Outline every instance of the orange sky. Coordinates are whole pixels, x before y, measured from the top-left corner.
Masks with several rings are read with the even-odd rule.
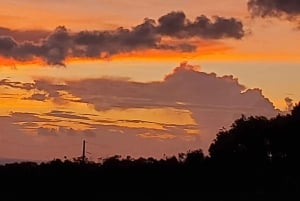
[[[295,103],[300,100],[300,82],[298,78],[300,71],[299,31],[296,27],[297,23],[282,19],[270,18],[251,18],[247,8],[247,0],[230,0],[226,1],[204,0],[149,0],[137,2],[126,0],[99,0],[33,1],[1,0],[0,19],[0,128],[5,132],[0,134],[0,158],[22,158],[43,160],[66,155],[70,157],[80,154],[80,147],[74,146],[80,144],[82,139],[102,145],[98,147],[88,147],[95,158],[100,155],[124,154],[160,157],[164,154],[172,154],[199,147],[206,149],[220,127],[229,125],[241,114],[273,116],[286,110],[285,98],[290,97]],[[177,34],[161,28],[163,24],[158,20],[163,16],[170,16],[172,11],[185,14],[185,23]],[[106,43],[89,42],[85,37],[80,38],[79,31],[95,31],[99,32],[87,32],[92,35],[96,33],[108,33]],[[210,20],[212,29],[198,31],[195,35],[192,25],[198,15]],[[154,19],[155,23],[140,28],[145,19]],[[238,22],[242,22],[244,33],[240,35]],[[220,25],[216,25],[215,15],[221,17]],[[222,26],[226,19],[235,19]],[[59,26],[65,26],[67,30],[61,29],[54,29]],[[166,28],[172,28],[172,24],[165,24]],[[123,32],[119,31],[117,27],[123,27]]]

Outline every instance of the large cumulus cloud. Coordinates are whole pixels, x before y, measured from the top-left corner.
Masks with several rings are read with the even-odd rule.
[[[271,101],[265,97],[260,89],[248,89],[237,81],[237,79],[231,76],[224,76],[220,77],[213,73],[209,74],[198,70],[196,66],[193,66],[183,62],[179,67],[175,68],[173,72],[166,76],[163,81],[144,83],[125,80],[109,79],[90,79],[71,81],[66,81],[64,85],[57,85],[45,80],[35,81],[35,87],[49,99],[56,99],[62,90],[79,99],[74,100],[91,105],[100,112],[111,110],[120,110],[134,108],[150,109],[159,108],[172,108],[191,111],[192,117],[196,122],[201,135],[195,138],[198,142],[192,145],[195,147],[200,146],[206,149],[211,142],[218,130],[224,126],[228,126],[237,118],[242,114],[249,115],[262,115],[270,117],[278,113]]]
[[[163,49],[177,51],[193,51],[197,49],[197,45],[190,43],[186,40],[181,39],[189,39],[195,37],[207,39],[219,39],[228,38],[241,39],[245,34],[242,22],[234,18],[225,18],[220,16],[216,16],[211,19],[204,15],[198,16],[194,21],[187,19],[183,12],[172,12],[160,17],[157,22],[155,20],[146,18],[143,23],[129,29],[121,27],[114,30],[98,30],[90,31],[86,30],[78,32],[72,32],[63,26],[59,26],[52,32],[42,31],[38,30],[34,31],[17,31],[4,28],[0,28],[0,55],[6,57],[21,61],[29,61],[35,59],[39,59],[50,65],[64,65],[65,61],[68,57],[102,58],[106,58],[116,54],[148,49]],[[169,37],[182,41],[172,44],[162,42],[163,37]]]
[[[213,73],[201,72],[200,67],[183,62],[161,81],[143,83],[128,80],[103,78],[79,80],[66,80],[55,83],[54,79],[39,79],[31,83],[14,82],[7,79],[0,81],[0,87],[14,88],[28,92],[28,99],[41,102],[46,101],[53,101],[60,108],[65,108],[62,104],[74,102],[90,106],[92,114],[84,114],[76,113],[76,108],[65,110],[53,109],[42,114],[26,113],[12,113],[6,117],[0,117],[4,122],[9,121],[16,126],[11,126],[12,132],[23,130],[37,133],[36,139],[48,142],[52,145],[58,143],[65,144],[77,141],[89,137],[88,141],[102,143],[95,151],[99,153],[117,154],[136,156],[153,156],[160,157],[164,154],[171,155],[191,149],[201,148],[206,150],[220,128],[230,126],[233,121],[243,115],[263,115],[269,117],[277,115],[279,111],[275,109],[273,104],[265,97],[260,89],[248,89],[232,76],[218,76]],[[168,121],[160,122],[161,117],[158,112],[157,119],[146,120],[147,113],[136,113],[136,116],[126,119],[124,112],[143,111],[157,112],[159,110],[180,119],[176,122]],[[110,112],[115,114],[114,119],[107,118]],[[70,150],[69,155],[74,154],[78,147]],[[50,157],[53,151],[42,151]],[[11,135],[5,135],[5,140],[9,140]],[[193,121],[185,121],[186,116]],[[122,110],[123,115],[117,115]]]

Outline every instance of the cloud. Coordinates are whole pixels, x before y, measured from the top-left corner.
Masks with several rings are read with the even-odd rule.
[[[130,30],[121,27],[116,30],[110,31],[84,31],[80,32],[74,36],[74,43],[82,48],[75,52],[75,56],[94,57],[108,57],[114,54],[125,52],[129,52],[134,50],[145,49],[158,49],[163,48],[159,44],[161,38],[157,35],[154,20],[146,19],[143,23],[139,25],[134,27]]]
[[[75,119],[87,120],[91,119],[85,116],[79,115],[74,114],[74,112],[64,111],[63,111],[54,110],[50,112],[45,114],[45,115],[54,117],[58,117],[70,119]]]
[[[67,80],[56,84],[54,80],[41,79],[30,83],[11,82],[8,78],[0,82],[3,86],[20,88],[29,91],[39,91],[34,94],[44,94],[41,99],[49,100],[55,103],[55,99],[64,99],[66,93],[75,99],[66,100],[89,104],[92,114],[81,114],[77,112],[77,105],[72,111],[72,104],[68,104],[71,108],[62,110],[60,105],[55,109],[49,108],[49,112],[39,113],[29,113],[13,112],[5,117],[0,117],[0,126],[4,133],[0,137],[1,153],[13,158],[20,156],[24,158],[42,159],[62,158],[65,154],[69,157],[80,155],[82,139],[87,139],[89,152],[95,153],[97,157],[116,154],[136,156],[150,156],[161,157],[165,154],[172,155],[189,150],[202,148],[205,152],[221,127],[228,127],[243,114],[248,115],[263,115],[269,117],[277,115],[279,111],[275,109],[272,103],[265,97],[260,89],[248,89],[232,76],[218,76],[213,73],[202,72],[200,67],[183,62],[170,73],[161,81],[143,83],[129,80],[104,78],[99,79]],[[164,118],[171,115],[171,120]],[[155,117],[146,118],[150,114]],[[190,120],[186,121],[187,116]]]
[[[274,17],[283,18],[287,19],[291,21],[298,21],[300,16],[300,1],[296,0],[249,0],[248,3],[248,8],[252,15],[252,16],[267,17]]]
[[[260,91],[255,89],[244,91],[246,86],[239,84],[238,80],[230,76],[217,77],[217,74],[209,74],[197,71],[198,67],[183,63],[180,66],[174,69],[173,73],[166,76],[164,82],[156,82],[144,83],[122,80],[98,79],[88,79],[76,81],[66,81],[65,90],[76,97],[80,97],[82,102],[90,103],[94,105],[97,110],[107,110],[115,108],[147,108],[166,107],[170,106],[180,108],[188,106],[196,107],[232,109],[232,107],[239,108],[245,108],[251,105],[252,98],[255,97],[258,99],[265,100]],[[53,94],[53,89],[48,90]],[[184,104],[177,104],[179,102]]]
[[[172,139],[176,137],[172,134],[160,134],[154,133],[156,134],[152,133],[144,133],[137,135],[145,138],[150,138],[165,139]]]
[[[240,39],[245,35],[242,22],[234,18],[227,18],[216,16],[211,19],[206,16],[202,15],[198,17],[193,21],[187,19],[184,12],[172,12],[160,17],[157,23],[155,20],[147,18],[140,24],[129,29],[121,27],[114,30],[101,30],[72,32],[63,26],[59,26],[52,32],[36,30],[26,31],[17,31],[4,28],[0,28],[0,55],[4,57],[11,58],[20,61],[27,61],[40,60],[49,65],[64,65],[67,58],[73,57],[82,58],[96,58],[105,59],[117,54],[152,49],[188,52],[195,51],[198,47],[197,45],[188,40],[183,40],[192,38],[215,39],[231,38]],[[176,43],[172,44],[164,42],[164,37],[169,37],[182,40]]]
[[[229,126],[232,122],[243,114],[247,115],[263,115],[269,117],[276,115],[280,112],[275,108],[271,101],[264,96],[261,89],[256,88],[252,89],[248,89],[243,85],[237,79],[230,75],[224,76],[218,76],[213,73],[209,73],[201,72],[199,66],[190,65],[184,62],[177,67],[161,81],[144,83],[127,80],[107,79],[90,79],[71,81],[67,81],[58,89],[57,85],[51,83],[44,80],[42,85],[38,85],[39,90],[43,90],[47,93],[57,93],[61,88],[65,92],[73,96],[78,98],[80,102],[91,105],[100,112],[104,112],[112,110],[126,110],[132,108],[148,109],[163,108],[173,108],[182,111],[190,111],[192,119],[198,124],[191,129],[198,130],[200,134],[194,135],[193,139],[194,143],[191,148],[201,147],[206,150],[220,128]],[[188,127],[182,128],[175,125],[163,125],[167,132],[163,136],[168,136],[175,133],[179,136],[183,133],[187,133]],[[147,135],[138,135],[145,137],[156,136],[157,134],[150,135],[147,131],[139,134],[147,133]]]
[[[46,39],[41,39],[39,43],[35,43],[31,41],[18,42],[11,36],[0,36],[0,55],[17,60],[21,61],[25,61],[32,60],[37,58],[41,59],[50,65],[64,65],[63,62],[66,58],[71,47],[70,39],[69,34],[65,27],[60,26],[56,28],[54,32],[49,35]]]
[[[41,80],[35,80],[34,83],[35,89],[36,89],[42,92],[40,93],[36,93],[32,95],[32,96],[27,99],[30,99],[40,101],[45,101],[50,99],[57,103],[64,103],[64,99],[61,96],[61,91],[65,90],[67,86],[60,84],[54,84],[47,82],[49,81]]]
[[[243,30],[243,26],[242,22],[234,18],[225,18],[218,16],[214,16],[212,21],[207,16],[203,15],[197,17],[193,22],[186,18],[185,14],[182,12],[172,12],[163,16],[158,19],[159,24],[157,28],[160,34],[169,36],[182,38],[197,37],[212,39],[230,38],[241,39],[245,35],[245,31]]]
[[[21,42],[30,41],[35,42],[39,42],[42,38],[46,38],[51,32],[46,30],[14,30],[4,27],[0,27],[0,36],[9,36],[15,39],[16,41]]]
[[[21,89],[26,90],[30,90],[34,88],[34,84],[32,83],[24,83],[15,81],[11,81],[8,79],[3,79],[1,80],[0,81],[0,86],[3,86],[13,88]]]
[[[31,113],[27,112],[29,113],[19,112],[11,112],[10,114],[10,118],[11,117],[13,121],[18,122],[24,122],[28,123],[37,122],[43,122],[49,120],[47,119],[42,118],[36,113]]]
[[[249,89],[240,83],[238,79],[230,75],[218,76],[214,73],[208,73],[202,72],[200,67],[183,62],[171,72],[165,76],[162,81],[150,82],[136,82],[126,79],[115,79],[108,78],[76,80],[61,80],[57,83],[52,79],[38,79],[31,83],[14,82],[7,79],[0,80],[0,86],[20,89],[34,93],[28,99],[43,101],[52,101],[57,104],[57,99],[63,99],[67,102],[73,101],[77,104],[88,104],[92,114],[79,114],[77,105],[72,111],[73,104],[66,105],[68,110],[60,105],[55,106],[44,113],[30,113],[12,112],[6,117],[0,117],[0,126],[5,128],[5,134],[0,136],[0,146],[5,148],[5,154],[10,150],[9,157],[16,157],[14,149],[5,144],[5,140],[17,141],[21,139],[32,147],[39,146],[40,153],[35,151],[31,154],[39,158],[64,153],[75,156],[78,147],[67,147],[66,144],[75,142],[88,137],[93,142],[100,143],[101,147],[94,150],[100,153],[129,155],[136,156],[155,156],[160,157],[164,153],[169,155],[184,152],[189,149],[196,149],[201,148],[206,150],[221,127],[229,127],[232,122],[243,114],[247,115],[263,115],[269,117],[279,114],[272,104],[263,94],[262,90],[257,88]],[[170,111],[173,120],[164,120],[164,116],[170,116]],[[147,118],[147,114],[156,115],[155,118]],[[53,152],[53,148],[59,145],[63,146]],[[40,142],[45,142],[44,146],[40,146]],[[186,116],[191,120],[185,121]],[[134,111],[140,111],[134,115]],[[126,113],[130,115],[127,119]]]
[[[36,93],[32,94],[30,97],[24,99],[29,100],[44,101],[48,99],[46,98],[48,98],[46,94],[40,93]]]
[[[165,154],[170,155],[186,151],[194,143],[187,140],[189,136],[184,132],[185,126],[179,126],[176,133],[172,131],[172,126],[168,129],[164,130],[160,129],[137,127],[131,127],[114,125],[112,120],[110,125],[105,125],[100,122],[93,121],[87,128],[80,128],[68,126],[68,122],[75,120],[86,120],[78,117],[79,115],[72,112],[64,111],[52,111],[48,114],[42,114],[43,118],[34,113],[13,113],[9,116],[0,116],[0,123],[3,133],[0,137],[1,152],[0,157],[3,156],[15,158],[24,158],[48,160],[59,157],[66,156],[70,158],[80,155],[81,145],[83,139],[87,140],[87,151],[93,154],[93,157],[105,157],[109,155],[120,154],[125,156],[128,155],[135,157],[147,156],[161,157]],[[53,113],[58,120],[50,120]],[[74,114],[70,116],[60,115],[61,114]],[[191,126],[186,127],[191,129]],[[153,149],[155,146],[155,152]]]
[[[238,79],[230,75],[219,77],[213,73],[208,74],[200,71],[200,67],[188,64],[184,62],[177,67],[170,74],[166,75],[164,80],[160,81],[144,83],[121,79],[102,78],[98,79],[70,80],[66,80],[64,84],[55,84],[48,80],[37,80],[33,83],[18,83],[12,82],[7,79],[2,81],[2,85],[8,85],[14,87],[20,87],[29,90],[36,89],[43,92],[43,98],[61,98],[63,94],[67,93],[77,98],[73,101],[77,101],[94,105],[97,110],[102,111],[113,109],[140,108],[148,108],[171,107],[180,109],[185,108],[199,108],[211,110],[216,109],[218,110],[229,111],[233,109],[243,111],[257,110],[263,112],[274,111],[274,106],[268,99],[264,97],[260,89],[248,89],[243,85],[239,83]],[[55,113],[56,115],[62,113]]]

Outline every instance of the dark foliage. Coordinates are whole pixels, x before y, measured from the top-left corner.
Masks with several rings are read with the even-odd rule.
[[[300,105],[296,105],[290,115],[283,116],[279,115],[271,120],[264,117],[243,117],[235,121],[230,130],[221,130],[209,149],[209,156],[205,156],[201,150],[190,151],[162,159],[148,158],[141,158],[135,159],[128,156],[124,158],[118,155],[107,158],[98,163],[87,161],[83,162],[77,159],[71,160],[63,160],[57,159],[44,163],[39,164],[31,162],[14,163],[0,166],[0,177],[1,181],[0,200],[292,200],[298,200],[300,189],[299,158],[300,150],[299,146],[300,132]]]

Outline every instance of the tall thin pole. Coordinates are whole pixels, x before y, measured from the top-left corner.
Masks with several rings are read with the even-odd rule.
[[[85,140],[83,140],[83,144],[82,157],[82,163],[85,163]]]

